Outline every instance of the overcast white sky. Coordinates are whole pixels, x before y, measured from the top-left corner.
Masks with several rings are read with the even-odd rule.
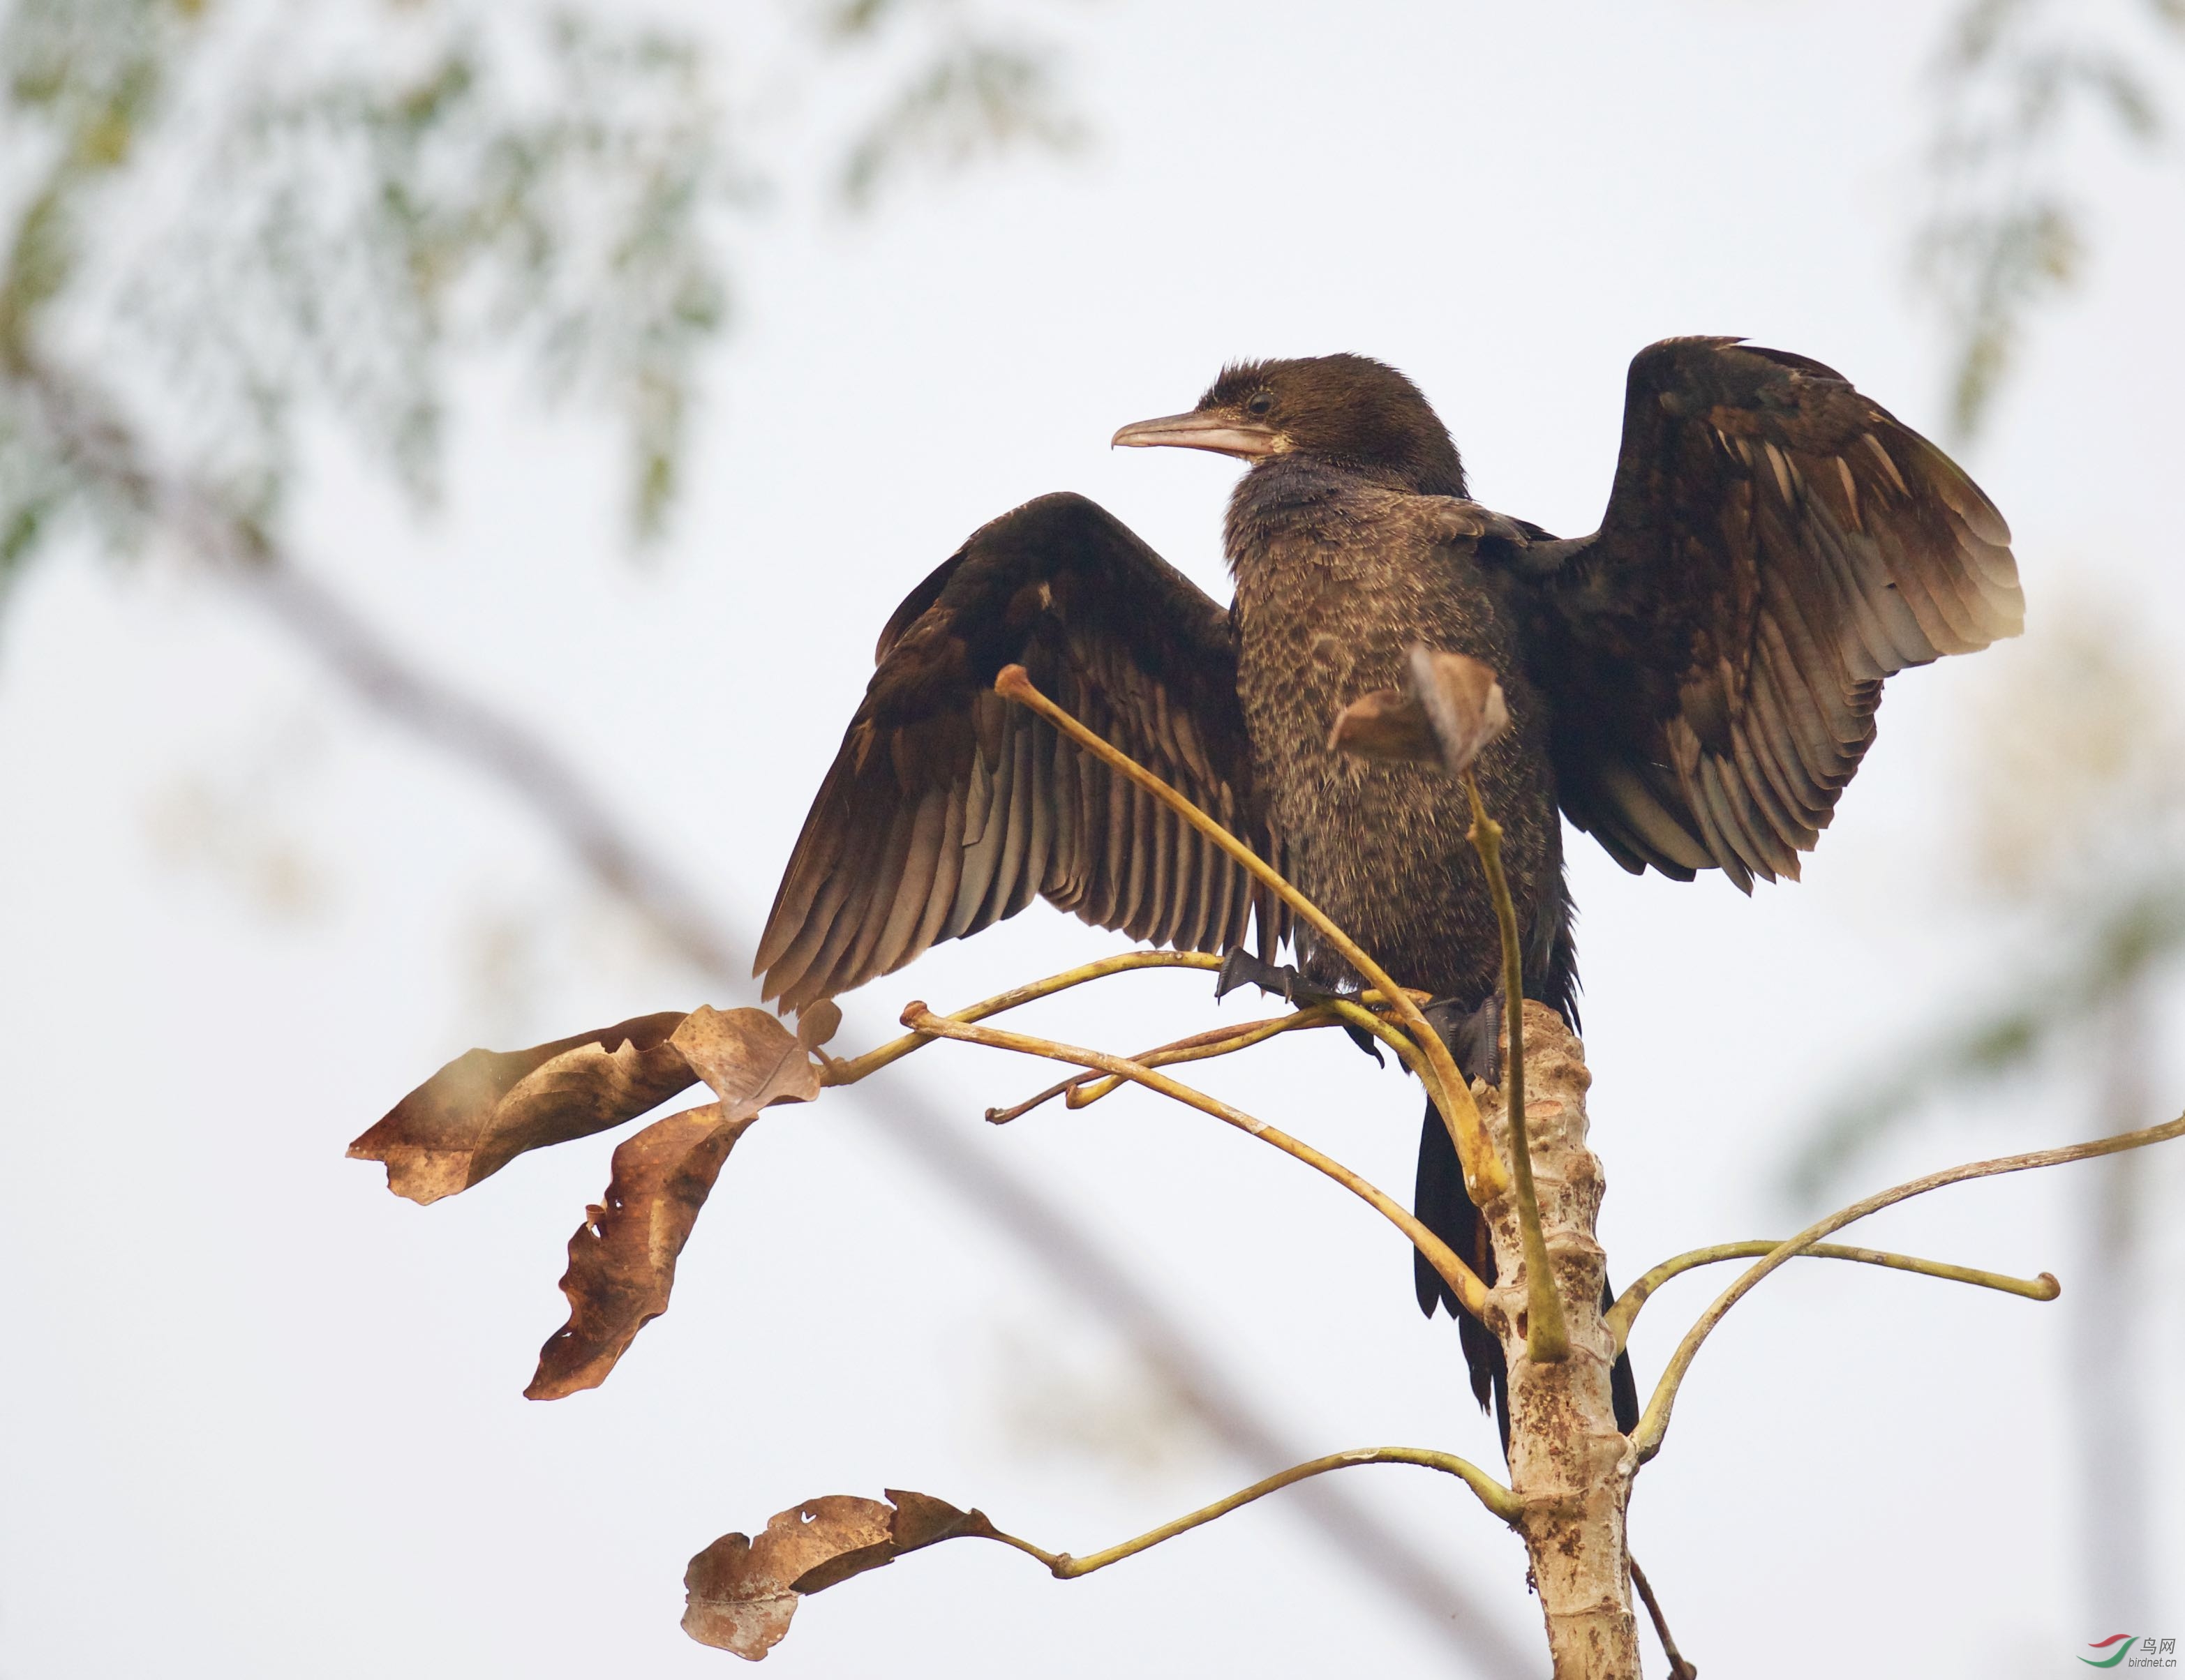
[[[0,1676],[718,1675],[735,1662],[677,1630],[686,1558],[810,1494],[908,1486],[970,1504],[1050,1548],[1091,1550],[1263,1475],[1177,1433],[1147,1465],[1022,1424],[1061,1389],[1098,1409],[1128,1384],[1101,1329],[875,1136],[902,1089],[1080,1210],[1313,1451],[1404,1442],[1496,1460],[1448,1324],[1418,1319],[1399,1239],[1312,1175],[1215,1125],[1132,1097],[989,1132],[977,1113],[1044,1084],[1043,1072],[942,1046],[848,1101],[771,1115],[738,1149],[682,1263],[674,1299],[602,1390],[546,1406],[522,1399],[573,1225],[604,1185],[610,1138],[528,1158],[455,1203],[413,1208],[343,1147],[446,1057],[717,997],[629,934],[519,808],[359,712],[234,595],[168,561],[125,569],[72,550],[28,576],[0,625],[0,1015],[14,1074],[0,1148],[9,1307],[0,1384]],[[1327,6],[1111,1],[1060,13],[1092,147],[913,192],[869,223],[782,212],[741,259],[739,310],[673,542],[649,568],[623,557],[613,459],[595,433],[481,377],[461,429],[446,514],[422,529],[358,466],[329,449],[299,507],[299,547],[422,658],[538,723],[746,929],[755,927],[893,602],[977,523],[1045,489],[1084,490],[1217,592],[1225,463],[1106,449],[1117,424],[1186,406],[1227,358],[1355,349],[1413,373],[1457,434],[1482,500],[1565,532],[1590,529],[1607,493],[1629,355],[1669,332],[1738,332],[1830,361],[1917,427],[1941,426],[1942,352],[1904,278],[1928,63],[1944,8],[1867,0]],[[1959,1189],[1863,1226],[1861,1240],[2066,1282],[2055,1306],[1816,1264],[1769,1282],[1709,1344],[1634,1500],[1634,1540],[1690,1657],[1712,1674],[2015,1677],[2063,1673],[2093,1638],[2077,1549],[2066,1384],[2082,1186],[2067,1171]],[[1878,745],[1802,885],[1759,890],[1629,879],[1575,840],[1595,1138],[1610,1175],[1602,1230],[1618,1281],[1697,1243],[1789,1230],[1773,1180],[1797,1129],[1994,963],[1948,845],[1974,696],[2038,651],[2027,644],[1892,683]],[[1069,1587],[1001,1548],[945,1548],[811,1600],[770,1663],[782,1676],[1450,1673],[1448,1652],[1272,1502]],[[2015,527],[2034,627],[2077,599],[2118,603],[2154,647],[2185,625],[2175,558],[2181,226],[2173,176],[2102,168],[2090,283],[2045,321],[1971,467]],[[1418,1098],[1337,1043],[1293,1043],[1208,1083],[1407,1192]],[[858,995],[839,1047],[872,1042],[913,996],[953,1005],[1115,944],[1042,907]],[[1528,1649],[1539,1636],[1519,1549],[1453,1486],[1394,1470],[1354,1472],[1366,1497],[1467,1577]],[[2082,1136],[2094,1125],[2077,1086],[1948,1115],[1862,1163],[1845,1197],[1953,1160]],[[1125,1049],[1217,1020],[1199,981],[1163,975],[1057,1002],[1032,1019]],[[2160,1419],[2176,1415],[2185,1271],[2173,1221],[2154,1261],[2155,1314],[2111,1367]],[[2157,1597],[2132,1630],[2185,1636],[2185,1463],[2156,1435]],[[1650,1305],[1634,1345],[1646,1383],[1707,1292],[1688,1281]],[[269,915],[247,890],[269,847],[318,885],[303,914]],[[2185,1073],[2167,1041],[2152,1087],[2173,1107]],[[2161,1198],[2185,1189],[2177,1162],[2149,1161]]]

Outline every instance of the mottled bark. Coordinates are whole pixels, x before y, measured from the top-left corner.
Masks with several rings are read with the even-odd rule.
[[[1542,1227],[1566,1316],[1570,1353],[1560,1364],[1534,1364],[1525,1340],[1527,1285],[1515,1189],[1491,1201],[1484,1210],[1495,1247],[1500,1281],[1492,1294],[1511,1326],[1505,1338],[1510,1372],[1512,1485],[1524,1506],[1518,1527],[1527,1546],[1546,1626],[1556,1680],[1640,1680],[1640,1667],[1624,1521],[1637,1454],[1614,1421],[1611,1389],[1614,1345],[1600,1312],[1606,1261],[1594,1227],[1604,1186],[1601,1164],[1586,1145],[1585,1092],[1590,1081],[1580,1045],[1554,1011],[1529,1001],[1525,1007],[1525,1112]],[[1508,1158],[1509,1129],[1500,1092],[1479,1089],[1481,1113],[1499,1152]]]

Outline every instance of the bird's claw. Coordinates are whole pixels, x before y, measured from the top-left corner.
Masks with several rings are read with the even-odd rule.
[[[1436,999],[1423,1007],[1422,1013],[1443,1039],[1463,1077],[1468,1081],[1477,1079],[1498,1088],[1501,1083],[1504,1037],[1504,1013],[1501,995],[1494,992],[1475,1007],[1456,997]]]
[[[1295,967],[1273,964],[1239,946],[1229,952],[1217,976],[1215,996],[1217,1000],[1247,985],[1255,985],[1267,995],[1279,996],[1299,1010],[1338,999],[1343,995],[1308,984]],[[1340,1024],[1350,1040],[1381,1066],[1386,1066],[1373,1034],[1348,1021]]]
[[[1218,974],[1215,994],[1217,1000],[1247,985],[1255,985],[1267,995],[1279,996],[1296,1007],[1305,1007],[1307,1002],[1321,1001],[1322,996],[1306,985],[1295,967],[1275,965],[1239,946],[1228,952]]]

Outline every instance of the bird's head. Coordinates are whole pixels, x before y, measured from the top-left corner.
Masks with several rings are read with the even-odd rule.
[[[1255,463],[1295,455],[1389,472],[1420,493],[1462,496],[1465,477],[1456,447],[1425,397],[1403,373],[1367,357],[1342,354],[1234,364],[1224,370],[1191,411],[1126,425],[1114,435],[1115,446],[1176,446],[1216,451]]]

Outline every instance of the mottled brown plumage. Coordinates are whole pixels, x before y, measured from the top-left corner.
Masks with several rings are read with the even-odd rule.
[[[1253,897],[1248,879],[1194,834],[990,690],[1002,665],[1023,661],[1037,684],[1273,859],[1398,978],[1470,1008],[1495,996],[1500,949],[1456,788],[1429,766],[1357,762],[1327,747],[1333,715],[1364,692],[1395,684],[1412,643],[1469,654],[1500,674],[1512,726],[1479,762],[1527,943],[1527,991],[1575,1020],[1575,983],[1558,810],[1635,872],[1720,868],[1741,886],[1797,872],[1872,740],[1882,679],[1899,670],[2016,633],[2023,611],[2004,522],[1953,462],[1819,362],[1719,338],[1651,345],[1632,362],[1616,481],[1600,531],[1567,541],[1469,502],[1459,454],[1421,393],[1394,369],[1348,354],[1230,367],[1190,412],[1123,428],[1118,444],[1206,448],[1251,461],[1225,525],[1236,599],[1226,613],[1105,512],[1076,495],[1045,496],[984,527],[901,604],[880,641],[879,667],[797,842],[761,946],[768,995],[799,1007],[900,967],[931,945],[1014,913],[1037,894],[1094,924],[1183,948],[1229,952],[1244,941]],[[1492,1264],[1441,1126],[1422,1132],[1418,1211],[1459,1252]],[[1464,1320],[1476,1388],[1500,1387],[1500,1348]],[[1308,979],[1334,987],[1354,980],[1306,940],[1299,952]],[[1428,1311],[1443,1292],[1422,1264],[1419,1298]],[[1263,944],[1287,929],[1261,904]]]

